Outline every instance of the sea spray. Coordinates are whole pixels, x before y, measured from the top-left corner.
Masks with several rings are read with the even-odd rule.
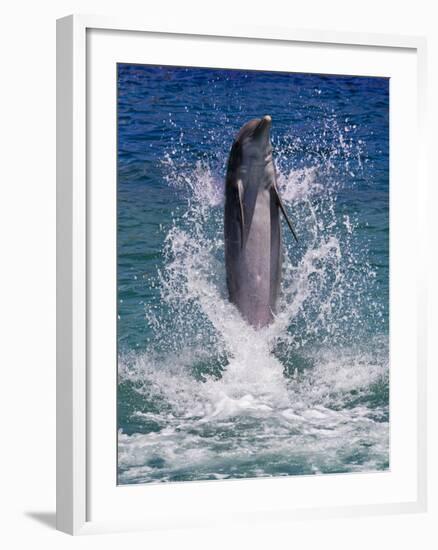
[[[132,423],[137,429],[129,433],[119,432],[119,483],[134,483],[374,470],[388,467],[388,379],[387,338],[369,333],[364,318],[379,317],[379,306],[372,301],[374,272],[367,260],[367,247],[355,247],[355,215],[340,216],[337,201],[341,187],[338,170],[339,156],[349,170],[357,154],[340,141],[340,147],[311,156],[314,162],[306,167],[282,169],[283,152],[278,150],[278,184],[301,239],[298,247],[284,231],[284,262],[278,313],[272,324],[258,331],[247,325],[227,298],[223,257],[223,183],[207,162],[198,162],[192,170],[183,170],[172,156],[165,157],[167,183],[185,196],[185,208],[177,212],[163,242],[164,262],[153,283],[160,291],[160,303],[145,307],[145,320],[152,328],[145,352],[120,355],[119,364],[121,387],[133,401]]]

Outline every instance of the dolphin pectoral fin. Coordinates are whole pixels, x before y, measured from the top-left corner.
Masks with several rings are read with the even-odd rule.
[[[296,241],[298,243],[298,239],[295,231],[287,214],[283,203],[276,187],[277,186],[273,186],[274,194],[275,194],[280,208],[292,233]]]
[[[245,225],[244,212],[243,199],[244,191],[243,184],[241,180],[240,179],[237,183],[238,197],[239,201],[240,213],[240,217],[241,239],[241,246],[243,249],[245,238]]]

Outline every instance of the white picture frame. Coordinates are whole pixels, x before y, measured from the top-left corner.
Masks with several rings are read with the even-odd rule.
[[[170,484],[148,488],[158,503],[154,514],[120,517],[106,509],[96,520],[89,513],[92,505],[90,494],[94,459],[90,437],[90,416],[95,398],[91,388],[90,362],[93,333],[89,321],[93,286],[90,274],[90,231],[96,211],[90,207],[90,159],[89,125],[90,69],[90,31],[106,32],[106,41],[129,32],[137,37],[149,35],[169,37],[182,43],[196,37],[205,41],[219,39],[232,49],[236,43],[299,44],[309,46],[347,48],[365,48],[376,57],[388,51],[409,52],[415,57],[415,80],[410,82],[418,103],[414,122],[418,129],[415,134],[416,148],[413,189],[417,224],[411,229],[420,260],[425,258],[423,247],[425,230],[426,192],[424,126],[425,108],[426,43],[423,38],[416,37],[295,30],[282,28],[179,28],[177,24],[157,29],[137,21],[103,17],[74,15],[58,20],[57,25],[57,528],[67,533],[78,534],[137,529],[149,529],[166,526],[207,525],[220,521],[238,521],[252,521],[310,517],[323,517],[424,511],[426,507],[426,316],[425,261],[419,261],[411,275],[416,279],[416,292],[411,301],[416,317],[412,351],[416,356],[412,400],[416,408],[412,437],[416,440],[410,471],[413,480],[405,498],[390,497],[332,505],[291,504],[279,497],[279,505],[265,508],[251,504],[256,494],[266,492],[270,497],[285,482],[284,478],[257,482],[257,492],[253,480],[188,484]],[[206,499],[211,492],[221,501],[235,499],[241,490],[247,504],[243,514],[224,513],[209,520],[194,504],[195,499]],[[186,504],[185,514],[179,517],[176,509],[168,513],[163,512],[166,501],[182,499]],[[138,495],[147,487],[130,489],[130,496],[125,497],[139,502],[146,497]],[[325,491],[333,491],[333,482],[326,483]],[[115,432],[116,427],[111,420],[108,429]],[[110,496],[102,493],[101,500],[111,500]],[[312,484],[311,478],[305,478],[301,483]],[[400,201],[400,211],[406,207],[406,202]],[[116,216],[111,209],[105,215]],[[109,386],[103,385],[104,391],[111,391]]]

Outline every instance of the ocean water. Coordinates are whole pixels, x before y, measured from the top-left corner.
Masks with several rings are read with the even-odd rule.
[[[118,64],[118,483],[123,484],[376,471],[389,468],[389,261],[389,80],[381,78],[147,66]],[[280,191],[300,239],[297,245],[284,224],[283,231],[285,256],[278,313],[272,325],[257,331],[247,325],[227,299],[224,262],[223,217],[224,178],[229,150],[240,127],[249,119],[271,114],[273,153]]]

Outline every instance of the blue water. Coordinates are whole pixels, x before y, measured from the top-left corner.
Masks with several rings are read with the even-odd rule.
[[[136,483],[333,473],[383,470],[389,467],[388,247],[389,243],[389,80],[379,78],[129,65],[118,64],[118,479],[121,484]],[[245,121],[271,114],[273,153],[281,193],[300,238],[297,246],[287,229],[283,231],[285,255],[278,314],[272,325],[257,332],[245,323],[227,299],[224,265],[223,222],[223,188],[227,159],[234,137]]]

